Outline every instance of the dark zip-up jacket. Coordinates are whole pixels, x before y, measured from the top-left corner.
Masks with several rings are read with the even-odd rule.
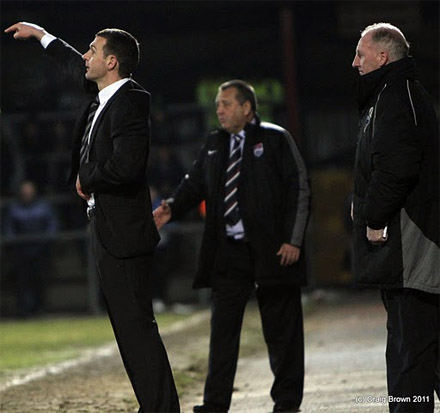
[[[425,90],[415,78],[415,64],[411,56],[387,65],[360,78],[359,98],[361,113],[355,164],[354,191],[354,262],[356,283],[360,286],[376,286],[384,288],[410,288],[440,294],[439,209],[439,143],[438,124],[433,107]],[[373,229],[388,227],[388,239],[385,244],[378,246],[372,245],[366,238],[366,225]]]
[[[303,247],[303,240],[309,213],[310,192],[306,169],[297,147],[289,133],[281,127],[268,123],[261,123],[257,120],[256,124],[248,124],[245,129],[246,137],[244,145],[238,192],[239,209],[246,235],[255,252],[255,280],[261,284],[306,285],[305,253],[302,248],[299,262],[289,267],[280,267],[280,257],[276,255],[282,243],[288,243],[299,247]],[[222,129],[210,133],[190,171],[185,177],[169,201],[172,211],[172,220],[178,219],[185,213],[195,207],[202,201],[206,200],[206,221],[200,253],[198,269],[194,283],[195,288],[211,286],[211,280],[216,271],[221,271],[224,260],[222,253],[226,236],[223,205],[224,199],[225,173],[229,152],[230,134]]]

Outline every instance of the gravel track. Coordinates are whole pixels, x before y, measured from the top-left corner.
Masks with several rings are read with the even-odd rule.
[[[340,412],[353,413],[367,412],[384,413],[388,411],[387,404],[381,400],[387,396],[384,353],[386,335],[385,314],[377,293],[345,293],[325,294],[308,301],[312,309],[305,318],[306,356],[306,370],[304,399],[301,408],[304,413],[326,412],[336,413]],[[103,356],[56,374],[48,374],[43,378],[18,386],[11,387],[1,393],[0,412],[91,413],[137,412],[137,404],[118,354],[115,350],[111,355]],[[269,395],[272,378],[260,329],[258,311],[251,305],[245,318],[242,351],[237,372],[231,412],[269,413],[273,405]],[[188,326],[163,331],[162,335],[176,376],[185,383],[179,389],[183,413],[191,413],[193,405],[202,402],[203,381],[206,374],[209,326],[209,312],[205,311],[197,320]],[[437,401],[435,412],[440,412],[440,405]]]

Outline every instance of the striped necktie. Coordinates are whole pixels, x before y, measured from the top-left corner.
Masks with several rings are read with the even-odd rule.
[[[238,199],[237,194],[241,163],[242,159],[241,142],[243,137],[239,135],[233,135],[233,145],[229,157],[228,166],[226,172],[225,195],[224,203],[225,207],[224,216],[227,224],[234,225],[239,222],[240,218],[238,207]]]
[[[99,96],[97,95],[90,105],[89,111],[85,128],[84,134],[82,138],[80,152],[80,166],[88,160],[90,142],[89,137],[94,117],[99,106]]]

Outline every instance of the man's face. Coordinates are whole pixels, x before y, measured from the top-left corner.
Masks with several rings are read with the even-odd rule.
[[[19,195],[21,201],[26,204],[30,204],[31,203],[35,200],[36,196],[36,190],[35,186],[31,183],[30,182],[26,182],[21,185]]]
[[[217,109],[216,111],[221,127],[231,133],[237,133],[241,131],[247,123],[251,108],[250,102],[248,100],[241,105],[236,98],[237,90],[234,86],[224,90],[220,90],[216,98],[216,103]]]
[[[91,44],[89,49],[82,57],[85,62],[86,71],[85,77],[91,81],[98,82],[105,77],[108,71],[107,59],[104,55],[103,47],[106,45],[107,40],[103,37],[97,36]]]
[[[383,66],[386,62],[386,56],[381,49],[379,44],[373,42],[371,38],[372,34],[367,32],[359,41],[357,46],[356,51],[355,57],[352,63],[352,67],[358,69],[358,71],[361,76],[371,72],[378,69]]]

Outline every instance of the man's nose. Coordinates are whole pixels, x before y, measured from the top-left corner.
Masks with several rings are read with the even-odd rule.
[[[88,60],[88,52],[87,52],[82,55],[82,59],[86,61]]]
[[[359,62],[358,56],[355,56],[354,60],[353,58],[352,67],[355,68],[359,66],[358,60]]]

